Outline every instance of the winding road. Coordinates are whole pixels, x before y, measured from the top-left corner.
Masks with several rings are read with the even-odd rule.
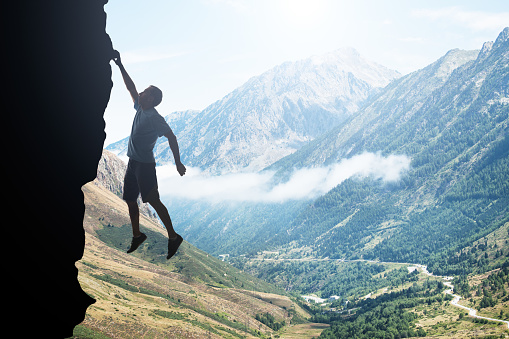
[[[443,284],[450,288],[443,293],[449,294],[454,297],[451,303],[454,306],[467,310],[469,315],[472,317],[480,319],[485,319],[490,321],[501,322],[506,324],[509,329],[509,321],[498,319],[485,317],[477,315],[477,310],[459,304],[459,302],[462,297],[453,293],[454,287],[451,283],[452,277],[440,276],[433,275],[432,273],[428,272],[426,266],[422,265],[414,265],[422,270],[426,275],[442,278],[445,280]]]
[[[409,272],[413,268],[419,269],[424,273],[429,276],[441,278],[444,280],[444,285],[450,288],[443,293],[449,294],[454,297],[451,303],[454,306],[467,310],[469,315],[475,318],[481,319],[485,319],[490,321],[501,322],[506,324],[509,329],[509,321],[498,319],[485,317],[477,315],[477,310],[459,304],[459,301],[462,297],[453,293],[454,287],[451,282],[453,279],[453,277],[443,276],[438,276],[431,273],[427,270],[427,266],[419,264],[404,263],[395,263],[397,264],[403,264],[408,265]],[[335,260],[345,262],[362,261],[374,263],[394,263],[396,262],[386,262],[369,260],[357,259],[356,260],[334,259],[325,258],[316,260],[316,261],[320,261]],[[303,259],[293,259],[294,261],[298,261]],[[291,259],[282,259],[285,260],[293,260]],[[314,261],[309,259],[306,261]],[[366,296],[367,298],[371,293]],[[272,259],[266,259],[269,260],[274,260]]]
[[[444,279],[444,285],[450,288],[443,293],[449,294],[454,297],[451,303],[454,306],[467,310],[469,315],[475,318],[481,319],[485,319],[490,321],[501,322],[506,324],[509,329],[509,321],[498,319],[485,317],[477,315],[477,310],[459,304],[459,301],[462,297],[453,293],[454,287],[451,282],[453,279],[453,277],[444,276],[440,276],[434,275],[428,271],[425,265],[416,264],[412,264],[404,263],[410,265],[408,268],[410,272],[412,267],[419,269],[428,276],[432,276]]]
[[[445,291],[445,293],[452,295],[454,298],[451,302],[452,305],[463,309],[468,310],[470,316],[480,319],[485,319],[491,321],[502,322],[506,324],[509,329],[509,321],[504,320],[485,317],[477,315],[477,310],[461,305],[458,303],[459,301],[462,297],[453,293],[453,287],[452,283],[448,282],[443,282],[446,286],[450,287],[450,289]]]

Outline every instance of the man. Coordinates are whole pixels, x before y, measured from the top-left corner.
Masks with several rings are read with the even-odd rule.
[[[124,189],[123,198],[127,203],[132,226],[133,236],[131,245],[127,253],[135,251],[148,237],[139,230],[139,211],[137,199],[141,192],[142,202],[147,202],[153,207],[166,228],[168,233],[168,252],[167,259],[171,258],[176,252],[183,240],[181,236],[175,232],[167,209],[160,200],[157,183],[155,158],[152,152],[157,139],[164,135],[168,140],[170,148],[173,154],[177,170],[182,177],[186,172],[186,167],[181,163],[179,149],[176,137],[162,116],[154,108],[162,101],[162,93],[156,86],[150,86],[142,92],[138,93],[134,83],[126,71],[121,61],[120,54],[116,50],[113,59],[120,69],[126,87],[132,98],[136,112],[129,140],[127,153],[129,160],[124,180]]]

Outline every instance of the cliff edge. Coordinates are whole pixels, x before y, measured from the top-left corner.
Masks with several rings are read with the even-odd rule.
[[[53,338],[71,337],[74,326],[83,320],[87,307],[95,301],[84,292],[78,282],[75,262],[82,257],[85,243],[83,226],[84,204],[81,186],[95,178],[105,139],[103,115],[109,99],[112,86],[110,60],[113,45],[105,31],[106,23],[105,0],[43,1],[2,1],[1,12],[3,62],[2,77],[4,81],[2,100],[2,114],[7,123],[2,136],[4,175],[3,179],[7,203],[3,208],[4,212],[2,258],[5,264],[2,273],[8,318],[4,323],[21,337],[46,334]],[[57,204],[59,213],[54,213]]]

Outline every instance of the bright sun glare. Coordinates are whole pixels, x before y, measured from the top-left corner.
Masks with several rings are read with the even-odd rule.
[[[326,13],[328,0],[281,0],[280,5],[283,17],[287,23],[293,26],[307,26],[316,24]]]

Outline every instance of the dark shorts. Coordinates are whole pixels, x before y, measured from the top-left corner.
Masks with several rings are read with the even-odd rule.
[[[144,163],[129,159],[128,165],[124,179],[124,186],[123,199],[126,201],[136,201],[141,192],[142,201],[147,202],[153,199],[159,199],[159,196],[156,173],[156,163]]]

